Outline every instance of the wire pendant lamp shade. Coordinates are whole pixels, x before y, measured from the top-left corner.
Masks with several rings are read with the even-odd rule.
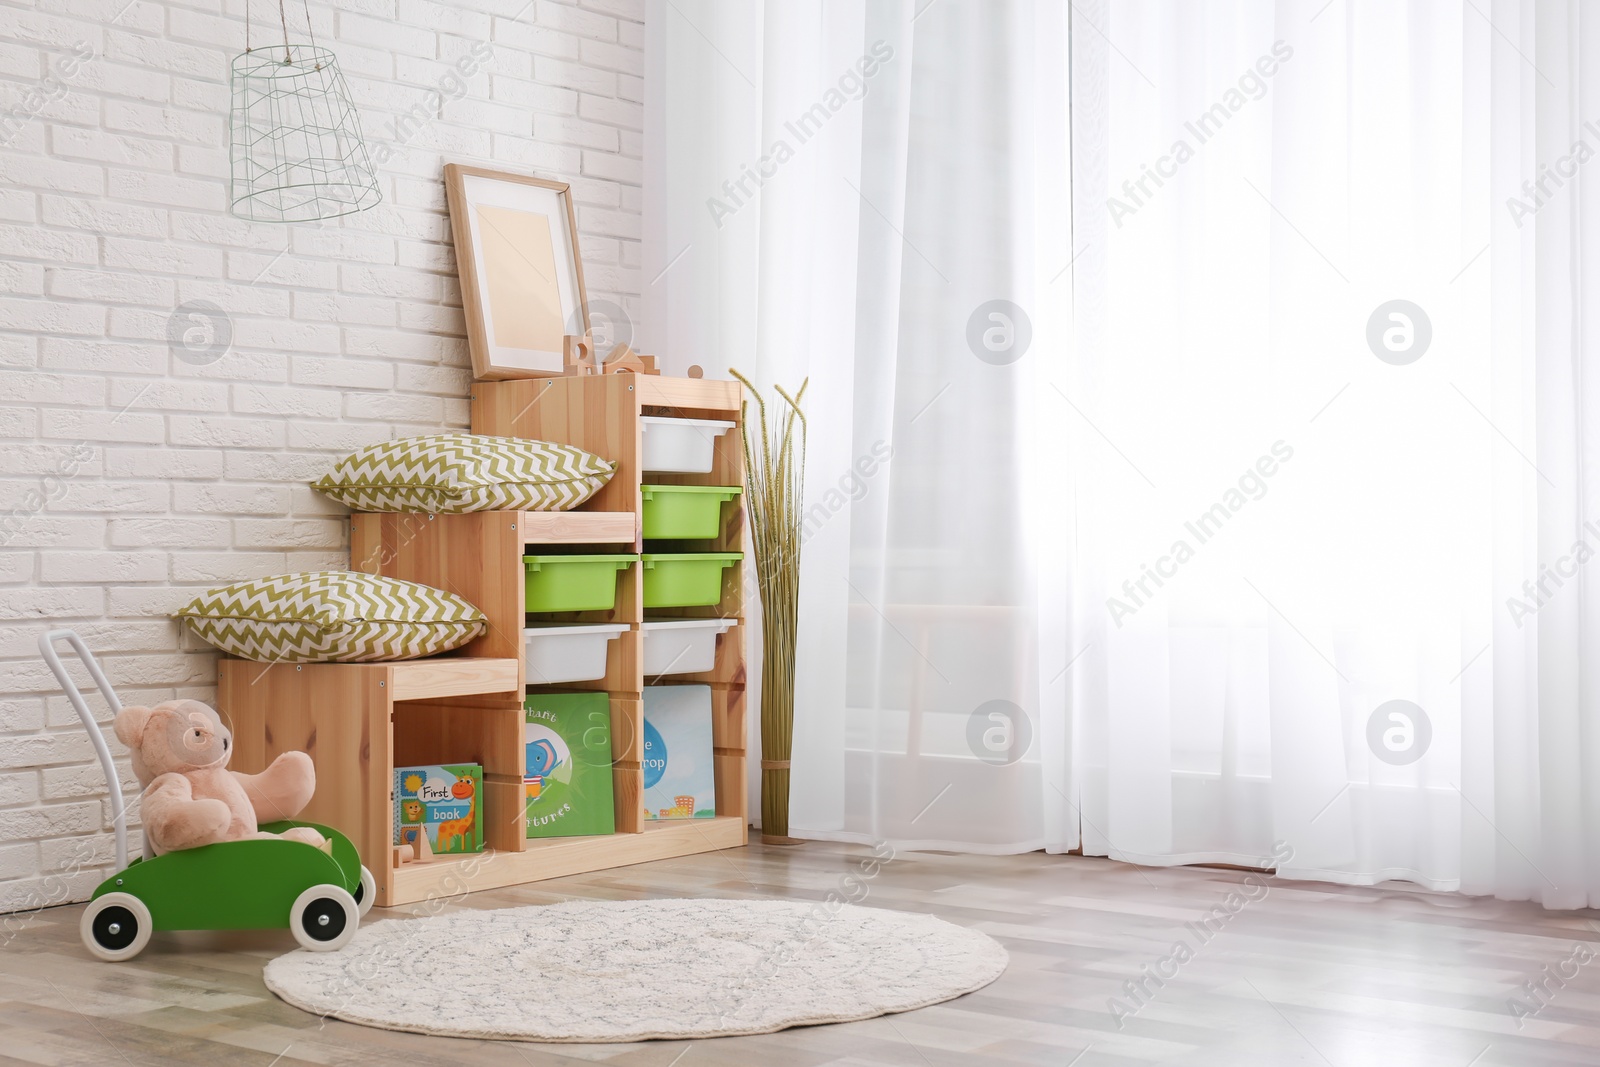
[[[380,190],[361,134],[359,118],[334,54],[315,43],[290,43],[280,0],[283,44],[251,48],[248,9],[246,51],[233,59],[232,74],[230,212],[251,221],[286,223],[314,221],[366,210],[381,201]]]

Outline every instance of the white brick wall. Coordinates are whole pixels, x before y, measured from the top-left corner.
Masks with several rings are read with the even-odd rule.
[[[47,626],[74,626],[97,652],[126,703],[214,697],[215,656],[165,617],[205,585],[279,572],[346,565],[344,512],[305,486],[337,457],[366,443],[467,424],[470,374],[440,171],[445,160],[492,163],[573,183],[589,294],[638,314],[644,0],[317,0],[310,6],[315,35],[339,57],[380,170],[383,204],[364,213],[316,225],[247,224],[226,214],[229,60],[244,47],[243,0],[0,0],[0,913],[86,897],[110,864],[109,804],[86,737],[34,648]],[[168,349],[168,323],[178,303],[205,300],[222,307],[231,320],[232,348],[208,366],[179,359]],[[255,2],[255,42],[270,41],[278,4]]]

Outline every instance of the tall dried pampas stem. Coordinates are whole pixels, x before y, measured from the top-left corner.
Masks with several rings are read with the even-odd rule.
[[[807,423],[801,405],[809,380],[792,396],[779,385],[774,388],[788,409],[769,430],[766,402],[750,380],[730,367],[730,373],[743,384],[758,407],[759,419],[754,433],[748,414],[749,400],[744,401],[741,421],[748,488],[746,496],[760,596],[763,635],[761,708],[762,746],[762,836],[773,840],[789,837],[789,764],[792,748],[799,577]]]

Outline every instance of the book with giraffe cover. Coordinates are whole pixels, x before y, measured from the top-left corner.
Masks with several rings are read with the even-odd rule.
[[[398,767],[395,772],[394,809],[394,844],[419,846],[418,835],[426,835],[428,852],[435,854],[459,854],[480,852],[483,848],[481,807],[483,770],[479,764]]]

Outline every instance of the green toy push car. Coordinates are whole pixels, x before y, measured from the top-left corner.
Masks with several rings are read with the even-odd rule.
[[[312,826],[330,842],[330,852],[299,841],[263,838],[214,844],[127,862],[125,809],[109,748],[84,698],[64,668],[52,645],[57,638],[69,641],[115,714],[121,706],[98,664],[76,633],[60,629],[40,636],[40,650],[87,729],[110,787],[118,871],[96,889],[79,926],[84,945],[93,955],[110,962],[131,959],[144,948],[154,930],[219,930],[289,928],[301,946],[314,951],[335,950],[347,943],[375,899],[375,883],[350,840],[333,828],[309,822],[276,822],[259,828],[276,834],[295,826]]]
[[[207,930],[289,928],[301,946],[317,952],[341,948],[354,934],[376,891],[351,842],[333,828],[306,822],[279,822],[260,827],[276,834],[295,826],[312,826],[331,842],[332,854],[300,841],[257,839],[220,843],[137,860],[100,885],[81,919],[80,932],[87,950],[103,960],[123,961],[142,951],[154,930]]]

